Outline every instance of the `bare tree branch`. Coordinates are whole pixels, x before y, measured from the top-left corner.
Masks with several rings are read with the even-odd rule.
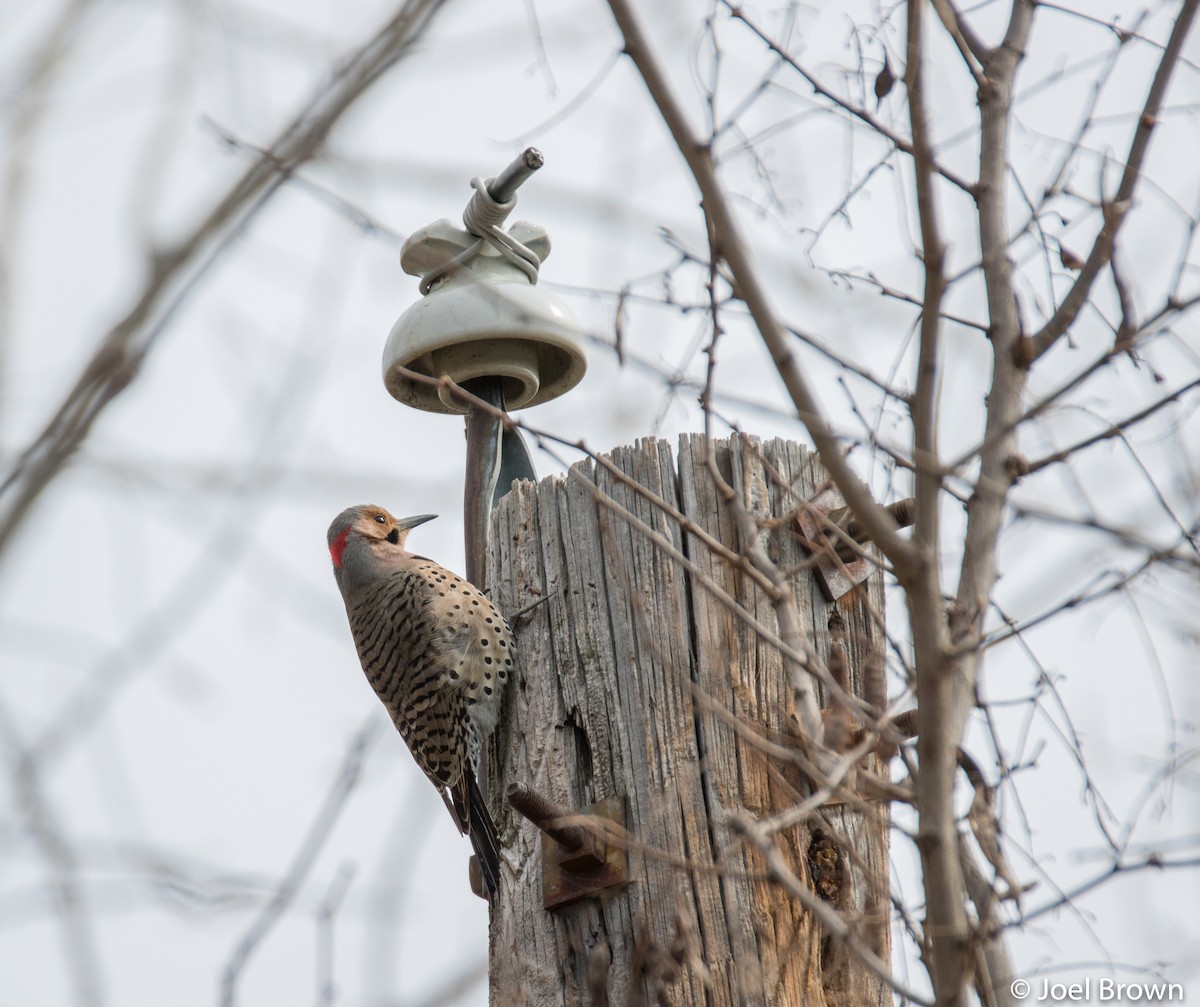
[[[406,0],[390,22],[343,61],[331,81],[324,82],[270,146],[188,236],[171,248],[158,251],[149,264],[150,278],[133,308],[107,333],[55,415],[0,483],[0,500],[9,497],[0,516],[0,550],[2,554],[34,504],[78,449],[105,408],[137,377],[146,356],[188,296],[298,166],[316,154],[341,116],[419,39],[444,0]]]
[[[317,947],[316,951],[317,1007],[332,1007],[336,998],[336,988],[334,980],[334,925],[337,913],[347,893],[355,872],[355,864],[348,862],[342,864],[330,885],[318,909],[317,918]]]
[[[340,772],[270,901],[239,942],[224,969],[221,986],[221,1007],[234,1007],[237,985],[242,972],[253,953],[290,905],[306,878],[355,788],[362,768],[371,746],[380,733],[381,719],[373,713],[356,734],[347,749]]]
[[[906,985],[873,952],[830,905],[822,900],[798,879],[776,847],[770,835],[765,828],[744,815],[737,815],[730,821],[730,825],[748,841],[754,844],[762,853],[770,868],[773,880],[782,885],[810,912],[816,916],[830,935],[846,944],[870,971],[907,1000],[930,1007],[934,1003]]]
[[[12,348],[10,331],[15,295],[13,280],[16,253],[20,245],[31,165],[35,151],[37,136],[46,111],[51,105],[47,98],[76,36],[78,28],[94,0],[71,0],[62,9],[39,45],[22,80],[10,86],[13,94],[18,96],[12,126],[6,138],[6,153],[0,184],[0,325],[0,393],[7,400],[6,378]],[[0,410],[0,421],[6,418]]]
[[[722,0],[732,17],[740,21],[783,61],[803,77],[818,95],[822,96],[847,113],[860,120],[891,143],[899,150],[911,156],[915,153],[912,142],[897,134],[866,109],[856,106],[830,91],[814,76],[774,42],[757,24],[749,19],[741,5],[733,3],[729,0]],[[966,193],[974,193],[975,185],[954,172],[935,162],[935,170],[950,182]]]
[[[706,216],[710,219],[722,257],[728,263],[738,291],[747,306],[803,422],[812,437],[820,458],[841,492],[880,550],[897,567],[909,564],[911,556],[910,543],[898,536],[895,521],[878,505],[846,461],[835,436],[800,369],[785,332],[776,317],[715,171],[711,151],[694,133],[658,61],[651,52],[628,0],[610,0],[610,7],[625,40],[626,51],[637,68],[700,189]]]
[[[1067,447],[1026,464],[1022,468],[1022,476],[1027,476],[1035,473],[1046,467],[1066,461],[1085,449],[1107,440],[1120,436],[1130,428],[1160,412],[1163,408],[1172,403],[1176,403],[1187,393],[1200,386],[1200,378],[1198,378],[1151,403],[1139,411],[1109,425],[1099,432],[1076,442]]]
[[[1051,317],[1031,339],[1030,356],[1036,360],[1050,349],[1068,330],[1087,301],[1093,284],[1111,257],[1116,236],[1126,215],[1132,207],[1152,133],[1157,123],[1170,81],[1191,28],[1200,0],[1185,0],[1174,23],[1169,42],[1165,48],[1143,107],[1125,162],[1124,173],[1114,198],[1103,205],[1103,225],[1081,270],[1068,293]]]
[[[962,1004],[968,971],[969,931],[964,909],[965,890],[953,801],[953,782],[965,720],[973,702],[983,618],[995,575],[995,549],[1009,480],[1006,458],[1016,450],[1011,442],[1000,440],[982,460],[980,476],[967,507],[967,533],[955,607],[950,616],[948,639],[936,579],[930,578],[909,594],[917,672],[918,774],[916,784],[920,821],[919,843],[926,890],[930,972],[939,1001],[949,1005]],[[1005,191],[1013,79],[1028,36],[1034,8],[1031,0],[1015,0],[1003,44],[983,55],[984,81],[979,90],[981,124],[980,181],[977,193],[980,237],[994,364],[988,403],[988,427],[1010,423],[1020,405],[1025,373],[1017,366],[1014,352],[1020,332],[1007,253],[1007,221]],[[919,52],[919,13],[923,0],[909,2],[910,51]],[[961,656],[957,661],[946,659],[953,650]],[[922,483],[918,467],[918,508]],[[926,497],[925,508],[938,506]],[[925,514],[926,526],[936,519]]]
[[[970,25],[950,0],[931,0],[935,11],[958,48],[965,64],[978,85],[983,84],[983,69],[980,62],[986,55],[987,47],[974,32]]]
[[[73,984],[76,1001],[81,1007],[102,1007],[106,1000],[94,929],[80,881],[78,858],[44,790],[40,764],[21,740],[8,708],[0,706],[0,733],[12,751],[14,786],[21,809],[49,871],[49,884],[62,934],[63,952]]]

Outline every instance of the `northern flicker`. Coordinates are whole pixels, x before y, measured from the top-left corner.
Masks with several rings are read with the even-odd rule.
[[[341,512],[328,529],[328,546],[362,668],[418,764],[444,798],[459,830],[471,839],[488,892],[496,893],[499,881],[499,844],[496,831],[475,776],[482,743],[497,722],[502,691],[514,663],[513,642],[507,622],[478,588],[433,561],[405,550],[409,530],[435,517],[429,514],[399,520],[378,506],[362,505]]]

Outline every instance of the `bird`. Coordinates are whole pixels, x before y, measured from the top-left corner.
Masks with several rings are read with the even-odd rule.
[[[441,794],[459,830],[471,840],[488,893],[495,895],[499,886],[500,843],[476,777],[482,744],[497,724],[503,689],[513,672],[515,656],[512,634],[506,620],[479,588],[427,558],[405,550],[409,531],[437,516],[428,514],[398,519],[377,505],[358,505],[342,511],[329,526],[327,539],[334,575],[344,601],[350,628],[363,671],[421,769]]]

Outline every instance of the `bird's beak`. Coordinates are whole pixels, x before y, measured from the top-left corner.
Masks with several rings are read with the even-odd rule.
[[[439,515],[433,514],[424,514],[398,520],[396,526],[403,531],[408,531],[420,525],[435,519]]]

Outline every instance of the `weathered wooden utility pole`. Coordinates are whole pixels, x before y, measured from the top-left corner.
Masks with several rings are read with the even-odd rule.
[[[888,807],[879,801],[830,802],[770,836],[771,861],[746,827],[801,803],[812,789],[796,758],[805,752],[790,712],[793,696],[772,600],[748,573],[737,505],[754,517],[768,555],[790,584],[800,625],[827,665],[841,640],[854,693],[861,696],[864,666],[882,661],[882,578],[877,574],[834,603],[822,593],[796,528],[796,516],[827,481],[811,455],[798,444],[738,437],[715,444],[715,468],[736,496],[728,504],[707,463],[704,437],[682,437],[677,463],[667,442],[649,440],[573,468],[568,477],[516,484],[495,511],[489,560],[490,593],[512,620],[521,659],[490,754],[490,801],[506,847],[501,892],[491,906],[491,1001],[492,1005],[699,1004],[721,1006],[890,1004],[891,996],[846,942],[889,962]],[[552,841],[508,805],[505,787],[537,817],[537,797],[579,813],[600,802],[623,819],[598,847],[586,828]],[[627,860],[627,880],[588,895],[592,880],[618,875]]]
[[[441,219],[413,233],[401,253],[403,269],[421,278],[422,298],[399,317],[384,349],[384,384],[397,400],[428,411],[466,414],[468,452],[463,509],[469,579],[489,593],[514,626],[520,663],[488,755],[491,806],[499,819],[507,866],[491,906],[491,996],[493,1005],[704,1004],[708,1007],[884,1004],[889,942],[886,808],[854,785],[874,738],[853,741],[853,710],[868,678],[876,694],[863,722],[882,706],[882,586],[865,561],[846,554],[865,582],[856,585],[837,561],[810,558],[801,544],[821,541],[814,499],[827,480],[799,445],[739,438],[713,447],[696,435],[682,440],[678,470],[667,445],[653,440],[573,468],[568,478],[532,483],[532,463],[505,410],[533,406],[572,389],[587,368],[583,334],[568,308],[536,283],[551,244],[544,228],[525,222],[501,229],[516,204],[516,189],[545,163],[531,147],[494,178],[475,178],[461,226]],[[823,722],[813,672],[820,672],[837,701]],[[814,777],[827,789],[810,803]]]

